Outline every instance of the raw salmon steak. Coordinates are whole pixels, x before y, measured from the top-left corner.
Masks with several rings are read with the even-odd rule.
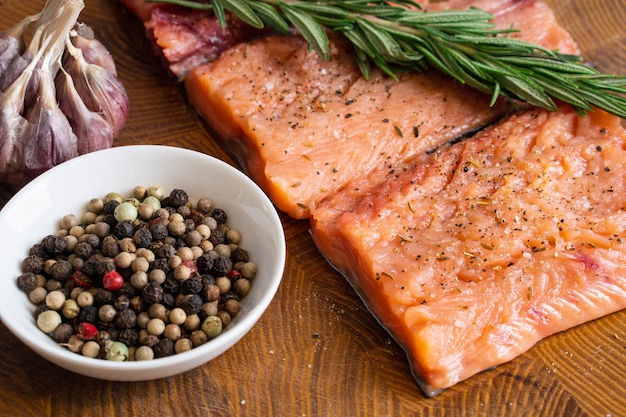
[[[346,276],[373,314],[407,352],[413,373],[426,394],[431,396],[481,371],[512,360],[549,335],[626,308],[626,136],[619,118],[597,111],[582,119],[568,107],[555,112],[531,110],[514,116],[467,139],[395,168],[397,173],[371,192],[356,191],[360,184],[323,202],[313,213],[311,221],[313,239],[321,252],[337,270]]]
[[[269,37],[238,45],[223,52],[218,61],[196,68],[185,81],[189,101],[235,155],[243,167],[266,192],[280,209],[295,218],[307,218],[321,200],[342,190],[356,178],[368,177],[375,181],[388,166],[432,149],[441,144],[469,134],[495,121],[511,109],[503,101],[490,108],[490,96],[480,94],[434,71],[423,74],[404,74],[396,81],[375,71],[370,80],[364,80],[354,62],[348,46],[333,37],[331,60],[324,62],[298,37]],[[576,52],[577,48],[570,36],[557,24],[553,12],[542,2],[531,0],[479,2],[494,14],[497,26],[519,28],[524,39],[564,52]]]

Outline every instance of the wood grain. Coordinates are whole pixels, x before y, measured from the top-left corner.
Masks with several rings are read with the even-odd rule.
[[[626,312],[617,313],[551,337],[510,363],[478,375],[433,398],[424,397],[409,372],[404,352],[375,321],[343,278],[324,261],[310,239],[307,223],[282,216],[288,247],[288,259],[283,282],[267,313],[240,343],[210,363],[183,374],[161,380],[132,383],[109,382],[86,378],[51,364],[30,351],[0,323],[0,416],[225,416],[237,415],[248,416],[525,416],[614,417],[626,415],[626,329]],[[109,48],[117,62],[119,74],[129,93],[131,108],[127,125],[114,145],[161,144],[184,147],[214,155],[234,165],[236,161],[211,137],[210,130],[187,104],[183,89],[169,76],[152,53],[140,23],[115,0],[88,0],[80,19],[94,28],[97,36]],[[626,61],[626,0],[551,0],[559,19],[578,41],[586,59],[605,72],[623,73]],[[11,26],[25,16],[41,9],[44,0],[0,0],[0,31]],[[15,193],[14,189],[0,186],[0,208]]]

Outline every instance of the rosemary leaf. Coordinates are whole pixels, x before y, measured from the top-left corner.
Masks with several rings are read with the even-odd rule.
[[[248,5],[248,1],[236,0],[214,0],[218,3],[226,10],[236,15],[240,19],[247,24],[251,26],[259,29],[264,27],[264,24],[262,20],[255,11]]]
[[[423,12],[419,3],[412,0],[235,0],[146,0],[152,2],[176,4],[182,7],[213,10],[220,24],[226,25],[225,10],[230,12],[247,24],[260,28],[266,25],[284,34],[294,27],[323,59],[330,60],[330,44],[326,31],[335,31],[343,35],[352,45],[356,62],[364,77],[370,80],[372,67],[377,67],[384,73],[394,78],[401,72],[412,71],[422,72],[434,68],[462,83],[490,95],[493,105],[500,96],[514,103],[519,100],[551,110],[557,109],[554,99],[569,103],[582,115],[596,107],[626,119],[626,77],[603,74],[583,64],[580,56],[560,53],[532,43],[510,37],[511,33],[519,31],[512,27],[504,29],[495,28],[492,14],[477,8],[431,12]]]
[[[304,13],[296,8],[290,3],[280,2],[280,10],[284,13],[287,20],[298,30],[313,49],[325,60],[330,59],[330,49],[329,40],[324,29],[311,15]]]

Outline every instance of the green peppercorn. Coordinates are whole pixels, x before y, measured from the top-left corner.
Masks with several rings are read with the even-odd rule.
[[[165,191],[163,187],[159,186],[152,186],[147,189],[147,195],[150,196],[154,197],[160,201],[161,199],[162,201],[165,196]]]
[[[113,361],[127,361],[129,356],[129,352],[128,348],[124,343],[117,341],[118,342],[109,340],[105,344],[106,359]]]
[[[222,333],[223,324],[221,319],[217,316],[209,316],[204,319],[201,326],[201,330],[206,334],[209,339],[212,339],[218,336]]]
[[[66,319],[71,320],[77,317],[80,312],[80,307],[76,301],[74,299],[71,298],[66,300],[63,304],[61,312]]]
[[[62,323],[62,319],[60,315],[57,311],[53,310],[48,310],[43,312],[37,316],[37,327],[45,333],[51,333]]]
[[[133,203],[127,202],[123,202],[116,207],[114,211],[114,215],[115,219],[119,222],[127,221],[132,222],[137,218],[138,214],[137,209]]]

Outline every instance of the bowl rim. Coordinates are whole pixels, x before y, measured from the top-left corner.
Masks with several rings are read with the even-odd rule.
[[[37,343],[25,334],[22,327],[14,325],[9,318],[11,313],[0,302],[0,320],[11,332],[15,336],[37,354],[69,370],[96,378],[107,379],[120,379],[94,376],[93,371],[106,374],[107,371],[121,372],[130,375],[139,370],[145,371],[169,368],[194,356],[199,359],[195,365],[173,373],[169,372],[156,378],[163,377],[186,371],[209,361],[222,354],[240,340],[256,323],[267,309],[274,298],[284,275],[286,259],[286,238],[281,220],[275,207],[262,189],[251,179],[237,168],[214,156],[190,149],[166,145],[122,145],[88,153],[62,163],[39,175],[15,193],[0,211],[0,224],[5,222],[6,213],[12,210],[14,205],[19,205],[22,197],[38,186],[56,175],[59,171],[71,169],[75,165],[87,162],[104,154],[115,155],[120,153],[153,151],[170,153],[182,158],[202,158],[218,169],[223,170],[236,177],[255,193],[254,198],[258,201],[271,220],[274,231],[281,232],[276,240],[276,265],[272,267],[276,276],[269,280],[270,284],[243,317],[237,315],[221,335],[189,351],[148,361],[134,361],[118,362],[86,357],[63,348]],[[214,355],[210,353],[217,344],[226,347]],[[121,378],[127,380],[155,379],[155,377],[134,379]],[[65,366],[71,362],[71,367]]]

